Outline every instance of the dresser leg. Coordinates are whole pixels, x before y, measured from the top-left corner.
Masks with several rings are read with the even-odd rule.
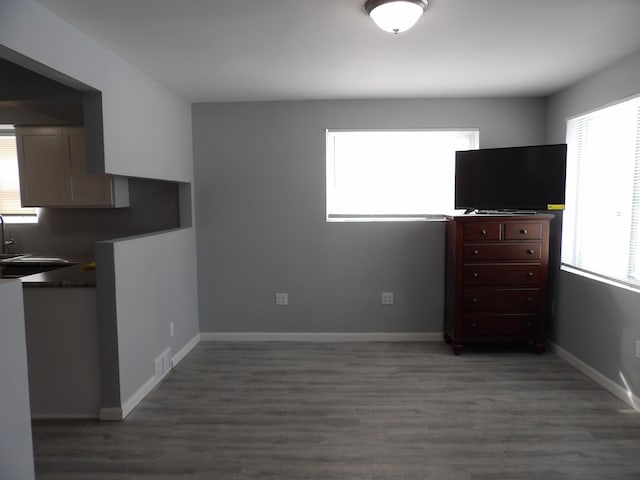
[[[459,355],[461,354],[463,349],[463,345],[461,344],[452,343],[451,346],[453,350],[454,355],[458,356]]]
[[[546,348],[546,347],[545,343],[541,342],[537,343],[534,343],[533,345],[533,349],[536,354],[541,354],[545,352]]]

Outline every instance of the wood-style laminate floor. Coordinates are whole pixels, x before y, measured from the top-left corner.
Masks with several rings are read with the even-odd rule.
[[[36,422],[33,427],[37,478],[44,480],[200,479],[419,480],[636,480],[640,479],[640,415],[551,353],[537,356],[525,350],[468,350],[457,358],[444,343],[200,343],[123,423],[71,422]]]

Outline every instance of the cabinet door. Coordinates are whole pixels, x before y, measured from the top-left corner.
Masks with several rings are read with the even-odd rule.
[[[61,128],[37,127],[23,127],[16,129],[20,177],[21,199],[23,206],[63,205],[70,203],[71,195],[69,177],[69,167],[63,152],[63,140]]]
[[[112,202],[112,194],[110,178],[102,174],[96,174],[88,173],[86,169],[86,153],[84,133],[82,128],[63,128],[64,150],[65,154],[69,160],[70,177],[71,187],[71,201],[70,205],[77,206],[99,206],[110,205]]]

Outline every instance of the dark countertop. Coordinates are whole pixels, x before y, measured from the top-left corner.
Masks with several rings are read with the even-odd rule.
[[[23,287],[51,287],[74,288],[81,288],[85,287],[96,288],[96,274],[95,269],[86,269],[86,263],[83,263],[44,272],[25,276],[19,278],[22,283]]]

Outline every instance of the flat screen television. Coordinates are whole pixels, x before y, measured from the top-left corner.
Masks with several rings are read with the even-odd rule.
[[[457,151],[455,161],[455,208],[470,211],[529,211],[563,209],[565,201],[566,162],[567,144],[552,144],[531,146]]]

